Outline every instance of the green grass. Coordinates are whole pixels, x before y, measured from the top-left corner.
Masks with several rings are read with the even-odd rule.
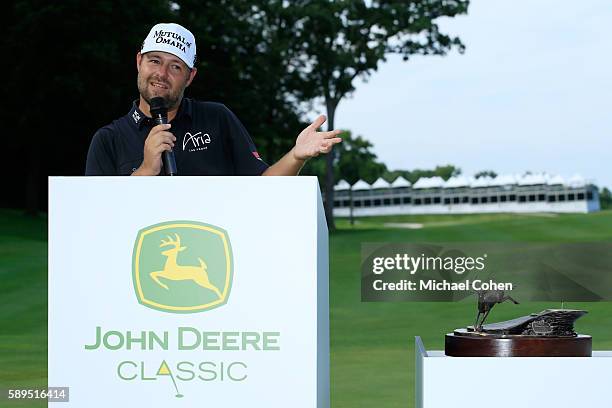
[[[345,219],[338,220],[339,230],[330,237],[331,381],[333,407],[414,407],[414,335],[421,335],[428,349],[443,349],[444,333],[472,322],[475,306],[473,300],[456,303],[361,303],[360,298],[360,251],[362,242],[544,241],[549,242],[612,241],[612,210],[588,215],[521,215],[409,216],[363,218],[352,228]],[[46,219],[26,219],[16,211],[0,210],[0,298],[3,304],[0,319],[0,388],[15,387],[46,387],[47,280],[46,263],[47,256]],[[571,303],[564,306],[589,310],[590,314],[578,321],[577,330],[594,335],[594,349],[612,349],[612,302],[587,303]],[[504,304],[495,307],[493,319],[501,320],[559,305],[544,303],[525,303],[520,305]],[[387,223],[422,223],[424,228],[415,230],[385,227]],[[13,407],[47,406],[41,403],[18,404]]]
[[[509,214],[437,216],[433,215],[360,218],[352,229],[346,219],[337,220],[339,230],[330,237],[330,250],[331,364],[332,407],[414,407],[414,336],[421,336],[428,350],[441,350],[444,346],[444,334],[470,323],[475,316],[474,300],[455,303],[361,303],[360,298],[360,250],[362,242],[445,242],[530,241],[553,242],[612,241],[612,211],[585,215],[513,215]],[[579,331],[593,335],[593,349],[612,349],[612,302],[594,303],[565,303],[565,307],[589,309],[590,314],[578,321],[576,326]],[[491,318],[499,321],[561,305],[545,303],[525,303],[517,305],[507,303],[497,306]],[[424,228],[416,230],[384,227],[388,223],[409,223],[422,224]]]
[[[47,226],[45,218],[25,218],[18,211],[0,210],[0,298],[1,302],[0,325],[0,389],[13,388],[43,388],[47,386]],[[46,406],[46,402],[11,402],[10,407],[39,407]]]

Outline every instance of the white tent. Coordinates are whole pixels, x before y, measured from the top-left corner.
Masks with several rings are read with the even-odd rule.
[[[518,185],[528,186],[529,185],[540,185],[547,184],[549,177],[547,174],[543,173],[537,173],[535,174],[528,174],[524,175],[521,179],[518,180]]]
[[[471,182],[470,186],[474,188],[487,187],[492,186],[493,178],[488,176],[484,176],[479,178],[475,179]]]
[[[386,189],[390,188],[390,183],[389,183],[381,177],[377,179],[371,186],[372,189]]]
[[[391,187],[393,188],[410,187],[411,185],[411,183],[407,180],[401,176],[399,176],[391,183]]]
[[[469,187],[470,185],[470,180],[467,178],[463,176],[453,176],[446,181],[444,185],[444,188],[450,188]]]
[[[515,176],[510,174],[506,174],[508,175],[499,175],[492,180],[490,184],[492,186],[502,186],[515,185],[517,184],[517,180]]]
[[[414,189],[421,189],[440,188],[444,186],[445,182],[442,178],[438,176],[432,177],[420,177],[417,181],[413,186]]]
[[[566,185],[572,188],[579,188],[587,186],[587,182],[582,176],[578,175],[574,175],[567,181]]]
[[[350,190],[351,188],[350,184],[346,181],[345,180],[341,180],[334,186],[334,190],[337,191],[341,191]]]
[[[565,182],[564,178],[558,175],[556,176],[551,177],[547,180],[547,184],[550,185],[564,185],[565,183]]]
[[[358,191],[369,190],[371,189],[371,186],[366,182],[362,180],[358,180],[352,187],[353,192],[354,191]]]

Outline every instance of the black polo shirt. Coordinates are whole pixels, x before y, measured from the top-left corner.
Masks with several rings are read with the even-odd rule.
[[[176,138],[174,149],[178,175],[260,175],[269,167],[259,156],[252,140],[247,131],[235,115],[223,104],[197,101],[183,98],[176,117],[170,122],[172,126],[170,130]],[[140,111],[136,100],[128,114],[99,129],[95,134],[91,142],[87,157],[85,176],[131,175],[142,163],[145,140],[155,123]]]

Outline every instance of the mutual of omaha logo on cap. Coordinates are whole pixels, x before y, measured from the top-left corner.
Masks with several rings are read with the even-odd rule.
[[[141,51],[142,54],[153,51],[157,51],[166,52],[174,55],[181,59],[189,68],[193,68],[196,60],[196,45],[194,35],[188,30],[180,25],[173,23],[162,23],[154,26],[149,33],[143,43]]]

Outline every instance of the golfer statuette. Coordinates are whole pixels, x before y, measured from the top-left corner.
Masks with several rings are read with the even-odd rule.
[[[449,356],[462,357],[590,357],[592,353],[592,336],[577,334],[574,330],[574,322],[588,312],[581,310],[559,309],[549,309],[503,322],[484,324],[486,319],[495,305],[509,300],[518,305],[516,300],[501,291],[480,291],[478,295],[478,313],[474,325],[466,328],[457,329],[452,333],[447,334],[445,338],[445,354]]]

